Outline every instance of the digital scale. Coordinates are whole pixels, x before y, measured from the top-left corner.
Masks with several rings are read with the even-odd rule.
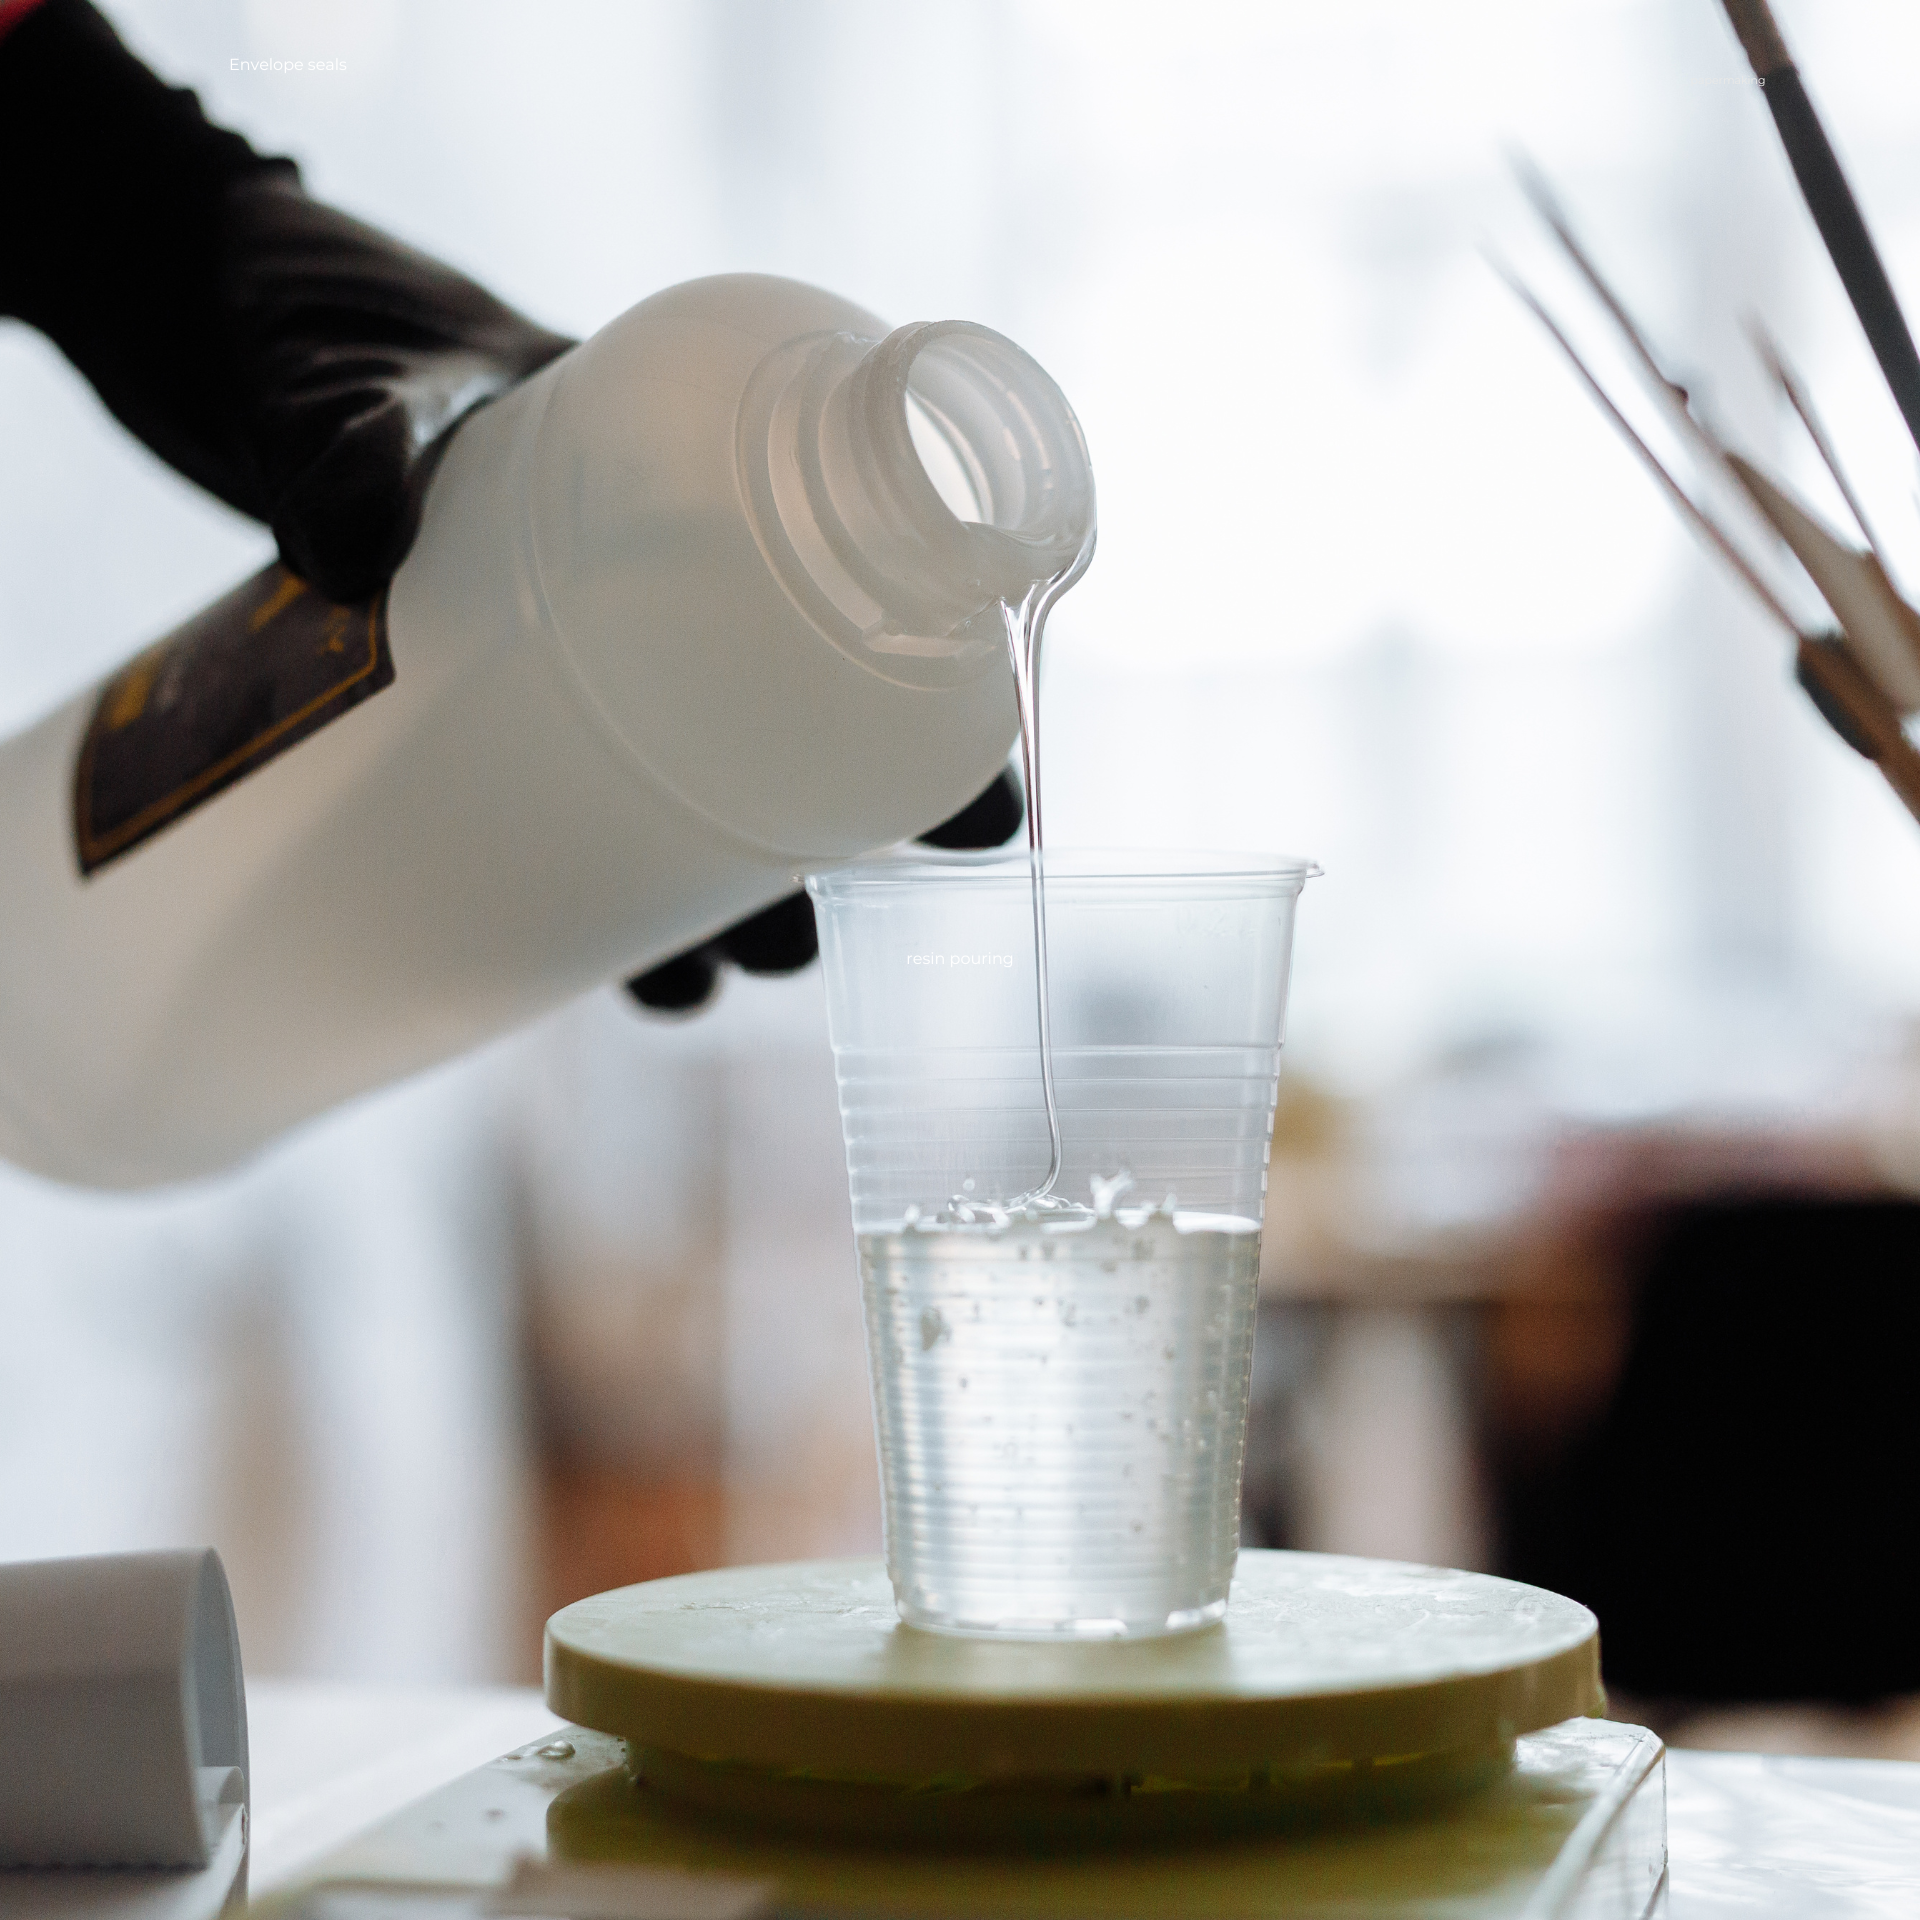
[[[1642,1920],[1663,1896],[1666,1856],[1664,1749],[1652,1733],[1602,1720],[1596,1620],[1574,1601],[1490,1576],[1330,1555],[1244,1551],[1224,1622],[1193,1633],[1122,1642],[939,1636],[900,1624],[882,1562],[868,1559],[715,1570],[623,1588],[567,1607],[547,1627],[547,1701],[574,1726],[455,1781],[324,1861],[301,1889],[268,1904],[284,1920],[406,1920],[489,1914],[564,1915],[576,1920],[743,1920],[756,1915],[842,1920],[1278,1919],[1313,1914]]]

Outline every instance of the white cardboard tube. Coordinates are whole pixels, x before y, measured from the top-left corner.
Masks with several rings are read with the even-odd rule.
[[[247,1804],[248,1750],[242,1666],[229,1588],[217,1553],[201,1549],[0,1565],[0,1865],[204,1868],[235,1802]]]

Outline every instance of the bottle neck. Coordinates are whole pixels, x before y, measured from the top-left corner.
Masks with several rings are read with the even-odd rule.
[[[984,671],[1005,653],[1001,603],[1015,604],[1074,565],[1094,537],[1095,494],[1084,438],[1063,393],[1039,365],[1003,336],[968,322],[934,322],[903,327],[877,343],[842,334],[812,337],[776,352],[756,373],[740,412],[740,465],[763,549],[791,595],[832,643],[883,677],[922,687],[954,684]]]

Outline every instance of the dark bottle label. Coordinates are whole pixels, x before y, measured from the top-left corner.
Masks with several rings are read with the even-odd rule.
[[[276,562],[139,655],[104,686],[84,736],[74,779],[74,830],[79,869],[86,876],[130,850],[394,681],[387,631],[386,598],[347,608],[327,601]]]

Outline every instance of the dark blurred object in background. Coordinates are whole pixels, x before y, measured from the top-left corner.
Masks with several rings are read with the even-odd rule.
[[[1669,1213],[1646,1245],[1618,1381],[1600,1412],[1557,1453],[1533,1468],[1510,1460],[1500,1501],[1504,1572],[1579,1597],[1600,1616],[1607,1683],[1640,1696],[1710,1702],[1816,1699],[1861,1701],[1920,1688],[1920,1637],[1914,1633],[1915,1489],[1920,1482],[1920,1398],[1913,1383],[1920,1349],[1920,1205],[1901,1200],[1763,1196],[1682,1205]]]

